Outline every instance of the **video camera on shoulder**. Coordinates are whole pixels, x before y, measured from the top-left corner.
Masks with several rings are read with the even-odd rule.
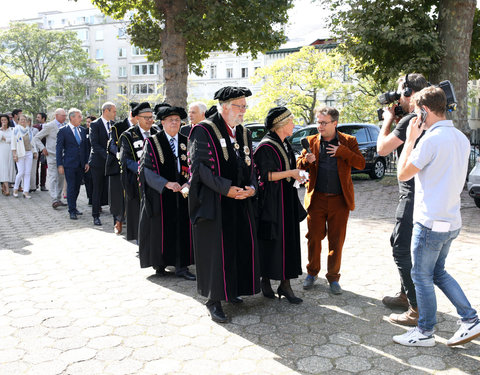
[[[395,102],[399,100],[402,94],[407,97],[412,96],[412,90],[409,86],[408,79],[408,74],[406,74],[403,92],[391,91],[379,95],[378,100],[380,104],[384,105],[388,105]],[[449,112],[455,111],[457,107],[457,102],[455,92],[453,86],[449,80],[445,80],[434,86],[441,88],[444,92],[446,96],[447,102],[446,111]],[[395,117],[403,117],[405,114],[401,106],[397,103],[395,106]],[[383,108],[377,109],[377,113],[379,122],[383,120]]]

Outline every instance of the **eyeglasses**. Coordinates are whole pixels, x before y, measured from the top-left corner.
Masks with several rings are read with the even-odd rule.
[[[335,122],[333,121],[324,122],[326,121],[320,121],[322,122],[317,122],[317,125],[324,126],[325,126],[330,123]]]
[[[152,116],[138,116],[136,117],[141,117],[148,121],[153,120],[154,117]]]
[[[232,103],[231,105],[236,107],[242,110],[244,110],[248,109],[248,105],[242,105],[234,104]]]

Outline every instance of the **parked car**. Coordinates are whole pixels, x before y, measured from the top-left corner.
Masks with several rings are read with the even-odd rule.
[[[252,144],[253,150],[255,150],[258,144],[266,133],[267,131],[264,124],[260,123],[250,123],[245,125],[246,129],[247,128],[251,131],[252,137]],[[298,125],[294,125],[294,132],[302,127]]]
[[[364,170],[359,170],[352,168],[352,173],[367,173],[373,179],[381,179],[385,174],[387,162],[387,158],[379,155],[376,150],[376,144],[380,129],[378,126],[372,124],[356,123],[347,123],[345,124],[338,124],[337,129],[341,132],[355,136],[359,145],[359,148],[366,161],[366,165]],[[288,138],[296,154],[299,155],[303,148],[301,144],[301,139],[308,136],[318,134],[317,125],[308,125],[293,133],[291,137]]]
[[[471,171],[468,176],[467,186],[467,190],[469,194],[474,200],[477,207],[480,208],[480,158],[478,155],[478,150],[472,147],[472,152],[475,158],[474,160],[476,161],[475,165]]]

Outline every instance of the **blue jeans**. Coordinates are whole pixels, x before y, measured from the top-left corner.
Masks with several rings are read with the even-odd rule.
[[[436,323],[436,315],[437,307],[434,284],[443,292],[456,308],[457,312],[464,321],[475,318],[477,314],[470,304],[460,286],[453,277],[449,275],[445,269],[445,263],[452,241],[458,236],[460,229],[447,232],[436,232],[416,222],[413,229],[412,240],[413,261],[412,276],[415,286],[419,315],[418,324],[419,328],[425,331],[432,331]]]

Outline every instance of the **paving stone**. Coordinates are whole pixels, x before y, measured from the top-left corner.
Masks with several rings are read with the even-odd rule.
[[[346,356],[336,359],[335,362],[336,368],[339,369],[349,371],[356,373],[367,370],[371,368],[371,364],[369,363],[367,359],[359,357],[353,356]]]
[[[419,366],[434,370],[436,371],[445,369],[446,367],[445,363],[444,362],[441,358],[430,355],[421,355],[410,358],[407,362],[413,365],[418,366]]]
[[[65,372],[69,375],[86,375],[84,374],[93,375],[103,375],[105,372],[104,366],[105,366],[103,362],[98,360],[92,359],[94,360],[90,360],[79,362],[69,365]]]
[[[304,358],[297,361],[297,366],[299,370],[307,373],[316,374],[329,371],[333,368],[332,362],[328,359],[316,356],[312,356]]]

